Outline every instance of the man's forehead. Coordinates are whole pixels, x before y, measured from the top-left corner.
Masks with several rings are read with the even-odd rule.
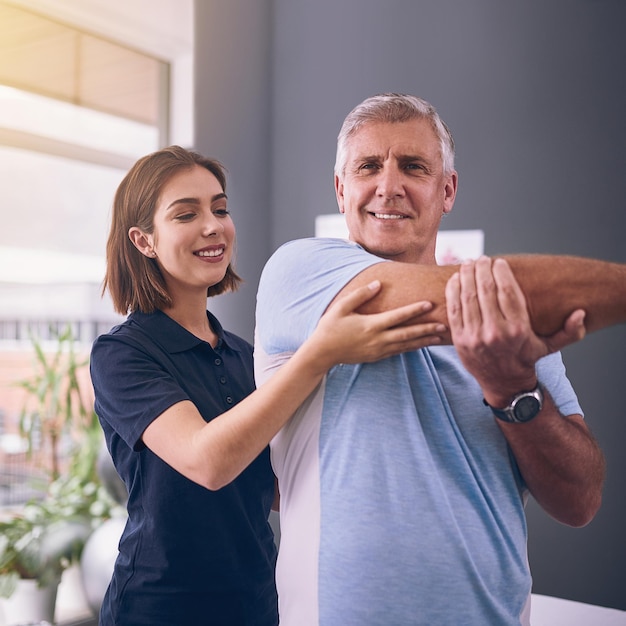
[[[347,146],[350,160],[362,156],[376,156],[383,157],[391,153],[397,156],[425,156],[438,154],[440,150],[438,138],[428,121],[424,119],[417,119],[404,122],[370,122],[363,125],[351,136]]]

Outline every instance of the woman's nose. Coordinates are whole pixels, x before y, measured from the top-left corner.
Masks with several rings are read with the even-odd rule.
[[[203,236],[209,236],[216,235],[224,231],[224,226],[220,220],[212,213],[209,214],[204,221],[203,226]]]

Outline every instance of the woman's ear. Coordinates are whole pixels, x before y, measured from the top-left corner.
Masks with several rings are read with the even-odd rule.
[[[134,226],[129,229],[128,234],[129,239],[138,250],[148,258],[155,258],[156,254],[153,243],[153,237],[141,231],[138,227]]]

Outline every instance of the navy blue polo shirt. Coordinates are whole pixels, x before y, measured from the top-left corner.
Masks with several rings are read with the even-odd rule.
[[[140,438],[146,427],[165,410],[181,400],[191,400],[207,422],[228,410],[254,390],[252,346],[227,330],[207,311],[210,322],[219,339],[216,348],[197,338],[162,312],[147,314],[137,312],[94,342],[89,366],[95,391],[95,405],[113,461],[129,492],[128,507],[129,518],[120,542],[120,551],[100,615],[100,626],[120,625],[145,626],[274,625],[278,622],[274,578],[276,550],[272,531],[267,521],[274,493],[274,480],[267,448],[241,475],[224,488],[212,492],[185,478],[145,447]]]

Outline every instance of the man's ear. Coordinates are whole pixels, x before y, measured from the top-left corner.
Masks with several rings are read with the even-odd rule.
[[[129,239],[138,250],[148,258],[152,258],[156,257],[156,253],[154,249],[152,236],[145,233],[135,226],[129,229],[128,234]]]
[[[334,182],[336,194],[337,201],[339,208],[340,213],[345,213],[344,203],[343,188],[343,184],[339,177],[336,174],[334,177]]]
[[[451,212],[455,201],[457,191],[458,183],[458,175],[455,170],[448,178],[444,186],[444,203],[443,214],[447,214]]]

